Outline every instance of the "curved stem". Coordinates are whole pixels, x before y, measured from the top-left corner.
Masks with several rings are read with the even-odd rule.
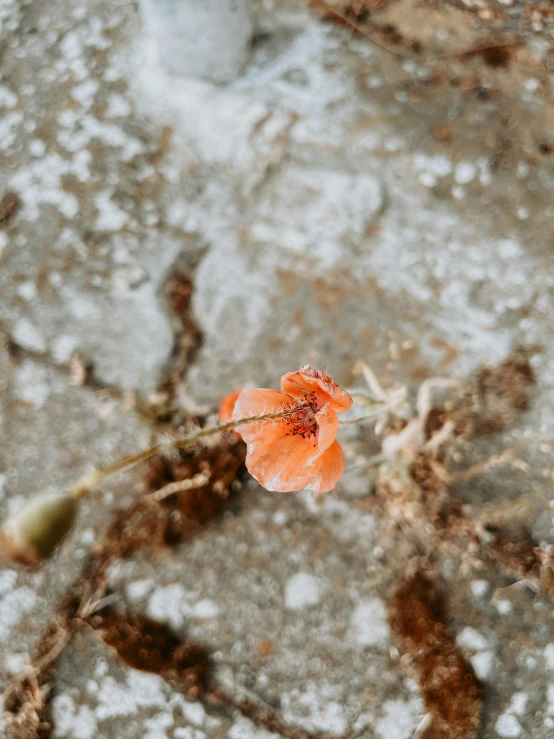
[[[388,406],[384,404],[371,412],[364,416],[359,417],[349,420],[340,420],[339,423],[341,425],[352,425],[361,423],[367,420],[373,420],[380,415],[386,411]]]
[[[363,405],[383,405],[383,400],[375,397],[366,393],[360,392],[349,392],[350,396],[355,400],[357,399]]]
[[[267,414],[261,414],[201,429],[191,435],[162,444],[155,445],[140,452],[120,458],[99,468],[89,475],[83,477],[75,483],[72,489],[72,494],[79,499],[85,497],[104,480],[121,471],[128,469],[165,451],[185,448],[205,437],[215,434],[231,430],[239,426],[259,421],[279,419],[299,411],[299,405],[285,410]]]

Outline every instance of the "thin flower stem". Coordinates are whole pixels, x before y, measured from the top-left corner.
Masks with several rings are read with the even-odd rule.
[[[386,411],[388,406],[383,404],[372,412],[371,412],[364,416],[349,420],[339,420],[340,425],[349,425],[358,424],[363,422],[367,420],[373,420],[380,415]]]
[[[358,392],[349,392],[350,396],[355,400],[360,400],[361,404],[368,405],[383,405],[383,400],[374,396],[370,395],[366,393]]]
[[[185,448],[201,439],[214,434],[231,430],[239,426],[259,421],[279,419],[298,412],[300,406],[295,406],[285,410],[266,414],[260,414],[202,429],[188,436],[170,441],[169,443],[159,444],[146,449],[136,454],[123,457],[95,470],[92,474],[82,477],[72,488],[73,495],[78,499],[86,497],[93,489],[106,479],[119,472],[132,467],[157,455],[172,449],[176,450]]]

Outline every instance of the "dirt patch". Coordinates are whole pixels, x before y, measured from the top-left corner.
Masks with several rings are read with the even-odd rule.
[[[518,347],[508,358],[498,365],[485,367],[480,370],[473,381],[464,388],[463,392],[458,398],[450,399],[448,407],[436,407],[429,415],[425,432],[430,436],[449,419],[455,422],[455,434],[470,439],[499,433],[516,421],[521,415],[530,409],[533,388],[536,384],[536,377],[530,362],[532,356],[541,351],[540,347]]]
[[[146,492],[130,507],[116,512],[103,538],[92,551],[82,571],[59,604],[39,640],[27,670],[14,677],[6,692],[5,709],[6,732],[9,739],[47,739],[52,736],[53,726],[50,714],[50,702],[55,692],[55,669],[57,660],[75,629],[91,627],[132,667],[158,673],[166,679],[178,681],[186,692],[198,692],[206,679],[208,667],[207,655],[201,648],[184,644],[164,626],[148,619],[130,614],[123,615],[95,609],[94,604],[106,596],[105,570],[116,560],[128,557],[140,550],[160,553],[169,546],[185,542],[200,531],[203,525],[219,513],[232,493],[240,488],[240,479],[244,472],[245,445],[233,439],[192,452],[187,452],[173,460],[162,458],[153,460],[145,472]],[[207,481],[201,491],[192,489],[160,498],[152,493],[168,483],[190,479],[201,472]]]
[[[516,526],[512,523],[508,525],[498,525],[490,523],[484,525],[482,534],[483,544],[483,549],[487,558],[500,565],[516,578],[530,581],[545,593],[554,596],[554,554],[541,547],[525,526]]]
[[[6,225],[16,214],[22,205],[22,201],[16,193],[8,192],[0,199],[0,226]]]
[[[499,432],[514,422],[519,416],[530,408],[530,393],[536,382],[535,375],[530,363],[531,356],[539,350],[535,347],[517,349],[511,356],[497,367],[491,368],[483,368],[477,378],[476,387],[477,393],[473,435],[482,435]]]
[[[446,600],[434,572],[422,568],[418,568],[402,582],[392,595],[389,605],[390,613],[389,620],[393,634],[404,653],[403,658],[414,672],[421,689],[427,710],[433,717],[432,724],[423,734],[423,739],[475,739],[480,724],[483,697],[481,686],[470,664],[461,653],[448,629],[447,622],[448,616]]]
[[[457,390],[452,389],[431,409],[422,423],[422,437],[411,461],[401,459],[396,463],[384,465],[380,471],[376,488],[377,496],[384,504],[385,510],[392,503],[406,520],[415,528],[425,529],[424,539],[433,538],[436,542],[447,542],[450,535],[462,528],[466,535],[475,536],[470,530],[463,509],[463,496],[453,494],[458,482],[474,479],[486,472],[491,466],[509,464],[510,458],[507,452],[466,467],[461,464],[462,456],[458,450],[471,448],[472,440],[499,432],[516,421],[521,414],[529,410],[532,390],[536,382],[530,359],[537,348],[520,348],[498,366],[483,368],[471,383]],[[397,422],[388,431],[397,434],[405,430]],[[440,446],[433,446],[433,439],[439,438],[449,429]]]
[[[207,651],[199,646],[185,643],[168,627],[147,617],[127,612],[112,611],[105,614],[92,616],[89,622],[107,645],[114,649],[125,664],[134,669],[158,674],[164,679],[179,686],[188,697],[195,698],[205,688],[209,669],[209,659]]]
[[[194,416],[182,408],[182,399],[176,400],[176,389],[182,381],[202,342],[202,337],[192,312],[191,303],[193,288],[194,265],[186,269],[175,269],[165,287],[165,296],[169,306],[175,337],[175,341],[171,359],[156,393],[141,404],[140,410],[148,417],[159,423],[171,423],[179,426],[184,419],[189,420]]]
[[[49,624],[42,634],[27,671],[14,678],[6,693],[5,718],[8,739],[51,739],[55,729],[49,706],[55,694],[56,662],[76,629],[90,628],[131,668],[157,674],[191,699],[199,699],[209,712],[232,719],[238,712],[266,731],[277,732],[286,739],[331,739],[324,733],[314,734],[287,724],[277,711],[263,703],[230,694],[218,686],[211,675],[209,651],[204,647],[189,643],[165,625],[142,615],[103,604],[103,599],[108,595],[104,574],[109,565],[138,551],[150,551],[161,554],[167,547],[182,544],[201,532],[204,526],[215,519],[238,489],[244,469],[245,444],[231,439],[196,452],[188,452],[175,459],[159,458],[153,460],[145,472],[146,491],[131,507],[115,513],[103,539],[93,550],[85,567],[59,604]],[[190,479],[201,472],[210,479],[202,489],[171,493],[161,498],[158,493],[169,485]],[[272,645],[263,645],[263,654],[271,654]]]
[[[421,53],[423,47],[419,40],[407,37],[399,31],[395,25],[390,23],[378,23],[373,19],[372,11],[381,10],[389,4],[390,0],[362,0],[361,2],[339,5],[328,3],[323,0],[309,0],[310,7],[319,12],[324,20],[349,29],[352,34],[367,37],[370,41],[396,55],[403,56],[409,56]]]
[[[530,408],[532,390],[536,381],[529,359],[537,348],[517,350],[499,366],[483,368],[466,387],[449,392],[427,416],[421,448],[412,460],[383,465],[376,487],[377,499],[384,515],[388,514],[411,549],[412,571],[407,577],[401,574],[401,582],[390,599],[390,621],[392,632],[404,654],[403,662],[417,680],[432,722],[421,726],[423,739],[475,739],[479,730],[484,693],[473,669],[458,648],[448,628],[447,595],[439,583],[437,573],[430,563],[446,553],[469,566],[481,568],[485,562],[497,564],[515,578],[530,581],[545,593],[554,595],[554,557],[536,542],[525,527],[513,519],[491,514],[475,516],[463,507],[464,497],[456,493],[457,483],[478,477],[496,464],[510,464],[513,460],[507,452],[464,468],[458,450],[470,448],[473,439],[502,431]],[[426,443],[442,433],[442,447],[429,447]],[[451,433],[443,435],[448,423]]]
[[[506,68],[512,59],[513,53],[520,45],[517,41],[512,44],[506,45],[493,45],[468,52],[463,55],[462,59],[470,59],[474,56],[478,56],[489,66],[495,68]]]
[[[31,655],[30,664],[26,670],[12,679],[4,694],[4,716],[7,739],[50,739],[52,726],[49,713],[50,703],[50,687],[55,678],[55,669],[57,660],[69,640],[69,621],[73,616],[61,610],[58,614],[51,619],[44,630],[34,651]]]
[[[176,321],[180,324],[176,349],[178,359],[187,367],[201,343],[201,335],[192,312],[191,303],[193,288],[192,273],[178,269],[171,276],[166,288],[166,295]]]

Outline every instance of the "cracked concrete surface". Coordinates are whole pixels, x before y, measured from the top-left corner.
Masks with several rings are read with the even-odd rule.
[[[225,392],[242,385],[276,386],[281,373],[309,361],[350,386],[355,360],[369,361],[385,385],[403,381],[413,388],[430,374],[464,378],[485,362],[501,362],[518,344],[539,344],[532,361],[538,380],[530,410],[502,433],[468,451],[468,463],[513,446],[521,465],[492,471],[458,491],[466,506],[477,512],[520,500],[526,523],[544,548],[554,544],[550,498],[554,477],[552,399],[554,376],[552,235],[554,231],[553,109],[549,76],[551,17],[521,2],[412,7],[408,0],[384,3],[371,12],[376,23],[393,25],[405,42],[380,34],[373,41],[297,2],[258,3],[258,39],[245,74],[226,88],[164,75],[133,4],[58,0],[48,3],[7,1],[0,9],[0,510],[3,516],[35,493],[67,484],[92,465],[147,444],[152,428],[130,397],[148,398],[170,371],[178,337],[164,287],[177,267],[194,271],[192,308],[204,340],[174,395],[214,407]],[[409,676],[387,625],[386,596],[406,552],[367,502],[370,486],[366,475],[351,471],[319,507],[306,495],[270,495],[249,481],[239,503],[189,545],[162,558],[139,554],[110,569],[110,587],[135,610],[165,623],[208,649],[221,686],[278,710],[287,726],[333,736],[410,739],[425,712],[419,687]],[[453,633],[486,689],[481,737],[550,737],[554,723],[554,628],[551,599],[488,564],[471,570],[447,555],[442,565]],[[254,724],[237,710],[214,716],[157,676],[133,671],[85,630],[63,651],[52,701],[53,737],[64,739],[144,737],[262,739],[286,735]],[[55,606],[108,524],[110,511],[130,502],[142,483],[137,471],[106,485],[98,500],[88,501],[71,539],[44,569],[28,572],[9,565],[0,570],[0,671],[3,683],[20,670]],[[522,42],[501,64],[453,53],[511,40],[515,31]],[[351,466],[375,452],[355,429],[343,436]],[[72,356],[93,364],[94,386],[71,385]],[[410,49],[418,39],[425,53]]]

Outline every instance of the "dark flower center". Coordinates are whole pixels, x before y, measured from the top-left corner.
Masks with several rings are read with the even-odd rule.
[[[304,399],[300,406],[292,413],[288,415],[284,418],[285,422],[291,427],[286,435],[299,436],[304,439],[314,438],[317,436],[318,426],[316,418],[316,414],[318,410],[318,404],[315,390],[309,393],[304,391]]]

